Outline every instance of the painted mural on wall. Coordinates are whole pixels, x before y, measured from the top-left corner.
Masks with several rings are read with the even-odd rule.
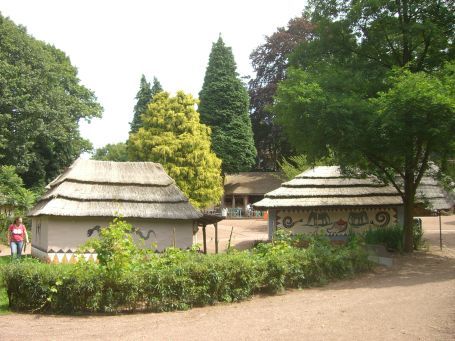
[[[294,234],[304,233],[308,234],[325,232],[329,236],[347,235],[350,230],[354,232],[363,232],[371,228],[380,228],[397,224],[397,211],[393,208],[354,208],[350,209],[308,209],[302,210],[296,209],[278,210],[276,218],[276,228],[282,228],[291,229]]]
[[[144,240],[148,240],[149,239],[151,235],[153,235],[156,241],[156,234],[153,229],[149,229],[146,234],[143,233],[141,229],[133,227],[131,233],[135,233],[138,237]],[[96,231],[98,235],[99,235],[101,227],[100,225],[95,225],[94,227],[87,230],[87,237],[91,237]]]

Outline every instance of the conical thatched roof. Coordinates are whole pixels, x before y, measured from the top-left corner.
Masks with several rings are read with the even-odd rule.
[[[348,178],[342,175],[338,166],[321,166],[305,171],[292,180],[284,183],[277,189],[266,194],[264,199],[252,205],[261,208],[290,207],[317,207],[321,206],[328,207],[353,206],[379,206],[402,205],[402,198],[394,187],[385,185],[373,178],[355,179],[357,178]]]
[[[431,210],[449,210],[453,208],[454,203],[448,192],[447,193],[444,189],[435,179],[429,176],[424,176],[421,181],[416,191],[416,199],[417,203],[422,204],[426,209]]]
[[[88,216],[109,217],[116,216],[165,219],[197,219],[203,215],[191,205],[188,200],[178,188],[173,179],[168,176],[160,164],[149,162],[120,162],[85,160],[77,159],[66,171],[51,182],[48,186],[48,190],[31,210],[29,216],[49,215],[54,216]]]

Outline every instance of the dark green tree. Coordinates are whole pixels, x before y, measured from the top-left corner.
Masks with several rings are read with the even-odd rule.
[[[275,109],[296,150],[309,156],[311,160],[319,159],[332,151],[336,159],[344,168],[375,175],[387,182],[392,183],[401,194],[404,204],[405,251],[412,252],[413,211],[416,189],[423,175],[428,169],[430,159],[453,154],[455,132],[454,91],[454,66],[446,61],[453,60],[454,13],[453,2],[422,0],[373,1],[369,0],[333,1],[314,0],[310,2],[309,13],[316,28],[313,40],[303,43],[294,53],[286,80],[280,84],[277,95]]]
[[[124,162],[129,161],[127,147],[127,143],[123,142],[121,142],[114,144],[107,144],[106,146],[96,149],[91,158],[95,160],[107,161],[111,161]]]
[[[158,79],[155,76],[153,79],[153,84],[151,90],[152,96],[152,100],[154,96],[160,92],[164,91],[163,90],[162,86]]]
[[[142,120],[141,116],[147,109],[148,104],[152,101],[154,95],[164,90],[156,77],[154,77],[153,81],[153,85],[152,87],[143,74],[140,81],[140,88],[136,96],[137,102],[134,108],[134,113],[133,120],[130,124],[130,133],[136,133],[142,125]]]
[[[200,99],[199,110],[201,117],[201,122],[212,128],[212,147],[217,156],[222,160],[222,167],[223,173],[236,173],[250,170],[255,163],[256,153],[250,119],[248,115],[248,94],[236,71],[236,66],[231,48],[226,46],[221,37],[212,47],[202,89],[199,94]]]
[[[258,154],[258,162],[256,167],[263,170],[277,170],[279,162],[283,157],[289,157],[293,151],[280,125],[276,123],[275,115],[272,109],[273,99],[279,81],[285,78],[288,57],[298,45],[312,37],[313,25],[306,16],[302,15],[289,21],[287,27],[280,27],[272,35],[265,37],[265,43],[261,44],[251,53],[250,58],[255,75],[248,83],[248,90],[250,98],[250,114],[255,143]]]
[[[80,136],[79,121],[101,116],[102,108],[96,101],[94,93],[81,85],[77,75],[77,69],[71,65],[69,58],[60,50],[34,38],[27,33],[25,28],[14,24],[11,20],[0,15],[0,164],[13,165],[28,187],[42,186],[59,174],[61,170],[69,165],[83,152],[91,149],[91,144]]]

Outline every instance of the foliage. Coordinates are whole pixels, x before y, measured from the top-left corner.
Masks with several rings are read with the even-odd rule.
[[[132,226],[119,218],[115,218],[113,222],[107,227],[101,228],[99,238],[90,239],[80,248],[81,252],[88,250],[92,250],[96,253],[99,264],[109,272],[116,276],[120,275],[120,271],[127,271],[131,265],[136,260],[133,258],[141,256],[134,242],[131,234],[132,230]]]
[[[101,148],[97,148],[93,154],[92,159],[96,160],[107,161],[111,161],[124,162],[129,161],[127,146],[126,142],[120,142],[115,144],[108,144]]]
[[[371,229],[366,231],[364,235],[365,242],[368,244],[382,244],[389,250],[402,252],[404,249],[404,230],[403,226],[391,226],[384,228],[377,228]],[[422,248],[425,244],[423,237],[423,232],[421,224],[414,223],[413,234],[413,249],[418,250]]]
[[[96,312],[112,312],[138,310],[167,311],[224,302],[232,302],[247,299],[255,293],[266,292],[278,292],[288,288],[299,288],[322,284],[333,279],[345,277],[370,268],[365,250],[355,238],[345,246],[332,246],[324,236],[289,236],[281,231],[271,243],[261,243],[253,251],[241,251],[231,250],[227,254],[205,255],[193,249],[185,251],[170,247],[161,254],[137,249],[128,236],[131,226],[118,220],[100,234],[100,241],[92,244],[100,253],[99,263],[81,261],[75,265],[61,265],[43,264],[31,261],[13,262],[3,268],[3,280],[7,290],[11,309],[19,311],[39,311],[57,313]],[[306,240],[306,248],[295,247],[302,239]]]
[[[429,159],[453,154],[454,146],[453,65],[445,62],[454,58],[452,45],[454,14],[453,5],[446,1],[435,2],[426,0],[414,1],[405,0],[355,1],[330,2],[315,0],[310,2],[308,13],[315,27],[314,36],[310,41],[303,43],[294,51],[286,79],[279,87],[274,109],[279,115],[280,121],[297,151],[305,154],[312,160],[318,159],[333,151],[344,170],[350,167],[378,177],[393,184],[402,196],[405,208],[405,251],[412,251],[412,214],[416,188],[428,167]]]
[[[0,15],[0,164],[14,165],[28,188],[43,186],[60,173],[62,169],[72,163],[82,152],[91,149],[91,144],[80,136],[78,123],[82,119],[89,120],[94,117],[100,117],[102,110],[93,92],[81,85],[77,75],[77,70],[64,53],[53,46],[35,39],[26,33],[25,28],[14,24],[11,20]]]
[[[14,216],[23,216],[27,210],[31,208],[35,202],[36,198],[36,194],[33,192],[25,188],[22,179],[17,174],[14,166],[0,166],[0,207],[2,207],[2,211],[0,214],[0,241],[5,242],[7,228],[13,222]]]
[[[288,158],[283,158],[282,162],[278,162],[282,173],[286,179],[290,180],[294,178],[311,167],[332,165],[334,161],[331,156],[325,157],[315,162],[311,162],[307,159],[306,155],[301,154],[299,155],[295,155]]]
[[[248,83],[248,90],[250,98],[250,113],[255,143],[258,154],[258,168],[265,170],[271,170],[276,171],[278,164],[281,159],[289,156],[292,151],[290,144],[283,132],[281,127],[276,123],[275,114],[271,109],[278,82],[285,78],[288,56],[299,44],[311,38],[314,25],[303,15],[290,20],[287,27],[280,27],[271,35],[265,37],[265,43],[261,44],[251,53],[250,58],[255,75]]]
[[[210,128],[199,122],[199,113],[194,109],[197,102],[192,96],[179,91],[174,98],[166,92],[158,93],[149,105],[147,111],[142,115],[143,125],[136,134],[131,134],[128,143],[128,149],[131,160],[160,162],[168,174],[174,179],[177,185],[196,207],[206,207],[219,202],[223,191],[221,177],[221,162],[211,150],[210,135]]]
[[[199,94],[200,99],[199,110],[201,117],[201,122],[212,128],[212,144],[214,152],[222,161],[222,167],[223,173],[236,173],[244,171],[249,171],[255,162],[256,153],[250,119],[248,115],[248,94],[236,71],[236,66],[231,48],[226,46],[220,36],[218,41],[212,45],[211,51],[202,89]]]
[[[163,90],[162,86],[155,76],[153,80],[153,85],[152,87],[143,74],[140,81],[140,88],[136,96],[137,102],[134,108],[134,114],[132,122],[130,124],[130,133],[136,133],[142,125],[142,120],[141,116],[147,109],[148,104],[150,103],[155,95]]]
[[[17,213],[24,212],[30,208],[31,208],[35,201],[35,194],[31,191],[25,188],[22,179],[17,175],[15,166],[0,166],[0,206],[12,207],[13,209],[18,211]]]
[[[391,226],[384,228],[378,228],[370,229],[366,231],[364,236],[366,244],[382,244],[390,251],[396,251],[403,252],[403,228],[399,226]]]

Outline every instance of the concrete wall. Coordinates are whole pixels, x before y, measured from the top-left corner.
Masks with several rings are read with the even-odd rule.
[[[294,234],[302,234],[323,233],[333,237],[342,236],[346,236],[350,230],[356,233],[361,233],[371,228],[382,228],[398,224],[402,224],[403,218],[403,210],[401,206],[396,207],[366,207],[344,208],[313,208],[269,209],[269,239],[277,228],[284,228],[289,230]]]

